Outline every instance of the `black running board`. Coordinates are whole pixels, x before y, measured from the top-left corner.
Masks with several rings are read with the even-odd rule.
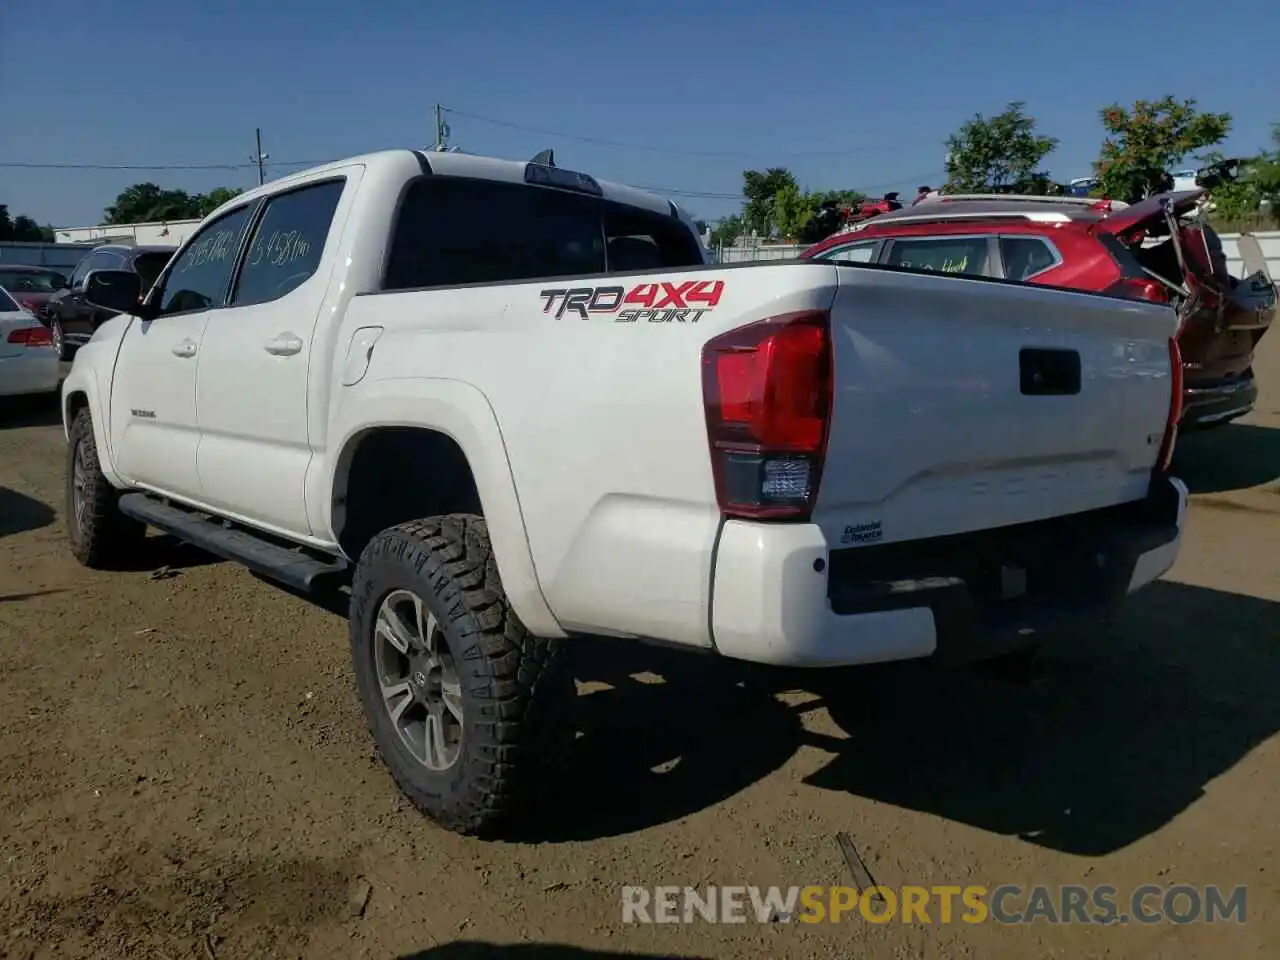
[[[233,526],[223,520],[180,507],[143,493],[128,493],[119,498],[119,509],[126,515],[220,557],[240,564],[257,573],[283,584],[308,592],[316,588],[319,580],[341,574],[349,566],[345,560],[337,558],[327,562],[305,554],[299,548],[283,545],[244,528]]]

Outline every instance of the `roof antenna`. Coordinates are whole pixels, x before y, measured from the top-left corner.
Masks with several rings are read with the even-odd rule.
[[[550,167],[555,167],[553,149],[545,149],[536,154],[530,162],[534,164]]]

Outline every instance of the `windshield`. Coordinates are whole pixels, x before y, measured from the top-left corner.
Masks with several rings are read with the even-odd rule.
[[[52,293],[66,286],[66,279],[62,274],[54,271],[24,271],[0,269],[0,285],[12,293]]]
[[[3,287],[0,287],[0,313],[13,312],[20,312],[23,310],[6,291]]]

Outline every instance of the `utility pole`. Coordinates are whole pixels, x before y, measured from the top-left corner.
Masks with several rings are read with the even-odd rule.
[[[258,166],[259,185],[265,184],[265,161],[269,158],[269,154],[263,152],[262,147],[261,132],[260,128],[255,129],[257,149],[255,155],[248,158]]]
[[[442,105],[437,103],[434,108],[436,131],[436,139],[435,150],[438,152],[444,152],[447,148],[447,142],[450,132],[448,125],[444,119],[444,109]]]

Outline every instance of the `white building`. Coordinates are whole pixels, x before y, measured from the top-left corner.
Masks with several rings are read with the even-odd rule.
[[[190,219],[119,225],[107,225],[55,228],[55,242],[60,243],[115,243],[133,246],[160,245],[177,246],[186,240],[200,223],[200,219]]]

